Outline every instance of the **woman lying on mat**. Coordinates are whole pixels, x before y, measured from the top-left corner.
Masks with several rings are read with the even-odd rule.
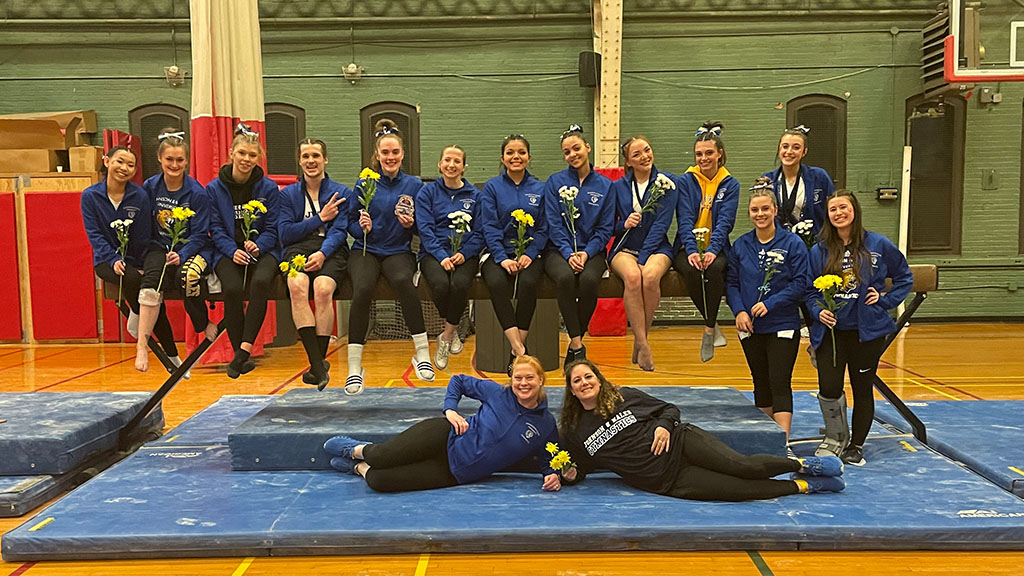
[[[337,470],[363,476],[372,489],[383,492],[393,492],[441,488],[474,482],[526,459],[536,459],[536,468],[544,475],[543,490],[560,490],[560,477],[548,466],[547,443],[557,441],[556,421],[547,409],[544,372],[537,358],[523,355],[515,359],[511,383],[504,385],[463,375],[455,375],[449,382],[443,410],[445,416],[421,421],[386,442],[373,444],[342,436],[333,437],[324,444],[324,449],[333,456],[329,464]],[[459,401],[465,395],[483,403],[476,415],[465,418],[456,411]]]
[[[792,459],[768,454],[746,455],[738,453],[705,430],[679,421],[680,414],[677,407],[635,389],[617,386],[607,381],[594,364],[585,359],[570,364],[566,371],[566,387],[560,427],[561,437],[575,465],[562,472],[562,479],[568,484],[579,482],[594,468],[610,469],[634,488],[683,499],[735,501],[773,498],[797,493],[836,492],[844,489],[842,461],[834,457]],[[772,479],[783,473],[795,473],[791,479]]]

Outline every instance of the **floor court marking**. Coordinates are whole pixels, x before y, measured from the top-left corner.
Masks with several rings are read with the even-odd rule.
[[[420,556],[418,560],[417,565],[414,576],[423,576],[427,573],[428,562],[430,557],[430,553],[425,553]]]
[[[942,391],[936,388],[922,383],[912,379],[907,379],[911,383],[917,385],[941,395],[956,401],[961,401],[962,399],[949,394]],[[975,396],[975,398],[980,399]]]
[[[242,576],[249,568],[256,558],[253,557],[246,557],[234,571],[231,576]]]
[[[74,349],[70,348],[56,353],[40,357],[37,357],[30,360],[26,360],[18,364],[13,365],[0,368],[0,371],[16,367],[35,362],[69,352]]]
[[[880,360],[879,365],[883,364],[890,368],[899,369],[920,379],[928,381],[936,385],[948,388],[976,400],[983,400],[983,398],[962,390],[956,387],[926,376],[915,371],[892,363],[885,360]],[[960,400],[959,398],[955,398],[953,399]]]
[[[757,551],[747,551],[748,555],[761,575],[762,576],[775,576],[762,557]]]
[[[401,379],[407,386],[412,388],[416,388],[409,378],[413,371],[413,367],[410,363],[410,365],[402,375]]]
[[[128,357],[116,362],[97,368],[85,372],[77,375],[33,390],[33,393],[51,388],[99,371],[130,361],[135,359],[131,357]]]
[[[273,395],[289,385],[297,379],[301,377],[304,371],[300,369],[299,373],[292,377],[287,380],[282,384],[268,393],[267,395]],[[332,350],[329,349],[325,356],[325,357],[337,352],[340,350],[340,347],[336,347]]]
[[[19,353],[22,353],[28,350],[26,349],[18,349],[2,354],[0,354],[0,358]]]
[[[19,576],[23,574],[31,568],[37,564],[34,562],[29,562],[22,565],[10,573],[9,576]]]

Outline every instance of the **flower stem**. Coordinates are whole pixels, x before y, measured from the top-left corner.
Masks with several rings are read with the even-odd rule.
[[[161,291],[162,283],[166,269],[167,265],[166,261],[165,261],[158,284],[157,290],[158,294]]]
[[[362,251],[362,255],[365,256],[366,254],[367,233],[364,229],[364,236],[363,241],[364,239],[364,245]]]
[[[836,367],[837,360],[836,357],[836,350],[835,335],[834,328],[830,328],[830,332],[833,346],[833,367]]]
[[[704,272],[705,271],[701,270],[701,284],[702,292],[703,312],[706,320],[708,319],[707,317],[708,313],[706,300],[705,277]]]

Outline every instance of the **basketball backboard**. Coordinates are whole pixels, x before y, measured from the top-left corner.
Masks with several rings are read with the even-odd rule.
[[[945,80],[950,83],[962,83],[1024,81],[1024,0],[950,0],[950,35],[945,38],[945,61],[944,72]]]

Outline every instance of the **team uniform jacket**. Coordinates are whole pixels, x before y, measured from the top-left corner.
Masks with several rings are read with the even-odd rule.
[[[149,195],[153,209],[153,237],[150,248],[166,251],[171,251],[169,230],[160,226],[157,216],[161,210],[171,210],[176,207],[191,208],[196,214],[188,219],[186,230],[182,238],[188,241],[176,245],[175,249],[182,263],[198,253],[209,262],[212,251],[209,235],[210,208],[205,189],[199,182],[185,174],[182,187],[173,193],[167,190],[162,172],[149,178],[142,185]]]
[[[345,198],[345,202],[338,206],[338,215],[332,220],[326,223],[321,221],[315,207],[307,205],[306,185],[303,179],[282,189],[282,195],[278,228],[282,246],[286,247],[300,242],[316,232],[319,228],[324,228],[324,239],[319,251],[328,257],[340,250],[347,253],[347,220],[349,213],[349,205],[354,202],[359,203],[353,197],[351,190],[345,185],[331,180],[326,174],[319,187],[317,201],[321,209],[336,193],[338,199]]]
[[[727,302],[735,316],[743,310],[749,314],[752,307],[759,301],[763,302],[769,311],[762,317],[751,316],[754,333],[764,334],[787,330],[800,330],[799,306],[804,300],[810,277],[806,244],[795,234],[777,227],[775,237],[765,245],[758,241],[755,229],[740,236],[729,251],[726,290]],[[764,287],[766,256],[768,252],[778,252],[785,260],[776,267],[777,271]]]
[[[454,190],[446,187],[442,178],[423,186],[417,195],[415,206],[417,226],[421,242],[420,259],[428,253],[439,262],[453,255],[450,238],[456,230],[448,227],[452,224],[447,214],[457,211],[464,211],[472,217],[468,232],[464,234],[459,252],[467,259],[479,255],[484,246],[483,232],[480,228],[480,194],[477,189],[464,180],[461,188]]]
[[[86,188],[81,194],[81,209],[84,225],[93,253],[93,265],[106,264],[112,266],[122,258],[117,251],[119,244],[116,231],[109,224],[116,220],[132,219],[128,229],[129,241],[124,259],[127,264],[141,270],[146,253],[152,240],[153,212],[149,194],[141,187],[131,182],[127,182],[124,196],[116,210],[107,195],[107,184],[105,179]]]
[[[774,191],[779,211],[777,218],[777,225],[790,229],[792,225],[805,220],[813,220],[813,232],[816,236],[824,224],[826,217],[826,205],[827,199],[834,191],[834,185],[832,179],[824,169],[816,167],[801,165],[798,177],[798,182],[802,179],[805,196],[804,204],[799,218],[794,219],[791,214],[783,214],[782,208],[783,204],[782,192],[785,179],[781,167],[773,171],[764,173],[763,177],[772,178],[774,185]]]
[[[423,184],[419,178],[399,171],[394,179],[382,173],[376,185],[376,193],[369,207],[369,215],[372,221],[372,229],[367,235],[367,252],[380,256],[388,256],[411,251],[411,239],[416,230],[416,225],[405,229],[398,220],[395,210],[401,196],[407,196],[415,205],[415,199]],[[345,202],[348,207],[347,221],[349,234],[354,240],[351,251],[363,251],[363,230],[359,224],[359,217],[362,206],[359,201],[362,192],[363,179],[358,179],[355,185],[351,202]]]
[[[626,176],[612,183],[611,190],[615,200],[614,240],[609,255],[609,262],[617,252],[626,249],[637,255],[638,264],[644,265],[651,255],[660,253],[672,258],[673,254],[672,245],[668,237],[668,232],[675,214],[678,197],[678,189],[665,191],[655,212],[643,214],[640,224],[628,232],[621,247],[619,243],[626,231],[624,224],[626,219],[635,211],[633,201],[636,188],[634,188],[635,179],[631,170]],[[647,202],[653,185],[658,174],[663,174],[674,182],[678,179],[670,173],[660,171],[653,166],[647,188],[639,202],[641,207]]]
[[[233,205],[231,192],[223,180],[231,177],[231,164],[221,168],[219,177],[211,181],[207,187],[207,193],[213,209],[210,226],[211,238],[215,248],[214,266],[223,258],[232,259],[235,251],[242,248],[235,240],[235,221],[241,219],[241,207]],[[251,240],[258,246],[260,257],[268,256],[280,261],[281,251],[277,230],[280,211],[281,192],[275,182],[264,176],[262,168],[256,166],[250,176],[251,190],[250,200],[259,200],[267,209],[267,213],[260,213],[253,226],[258,233]]]
[[[580,215],[575,221],[576,248],[587,253],[588,258],[593,258],[599,254],[605,257],[607,245],[612,235],[614,225],[615,201],[611,191],[611,181],[606,177],[595,172],[591,165],[590,172],[581,184],[577,171],[571,167],[551,175],[545,186],[546,210],[549,238],[549,246],[556,249],[567,261],[573,252],[574,246],[565,212],[565,206],[559,195],[559,189],[563,186],[579,188],[574,203]]]
[[[730,174],[721,181],[714,197],[711,211],[712,219],[712,228],[707,251],[723,257],[730,246],[729,235],[734,227],[739,199],[739,182]],[[695,175],[688,171],[677,178],[677,185],[679,196],[676,212],[678,229],[673,247],[676,253],[684,249],[686,256],[698,253],[695,235],[691,232],[695,227],[699,215],[702,198],[702,191]]]
[[[516,185],[503,169],[500,175],[489,180],[485,185],[480,197],[481,201],[480,220],[487,251],[497,263],[514,257],[514,249],[511,241],[517,237],[518,222],[510,215],[519,208],[534,218],[534,227],[527,227],[526,237],[533,237],[524,254],[535,260],[548,243],[548,228],[545,213],[545,184],[527,172],[519,185]]]

